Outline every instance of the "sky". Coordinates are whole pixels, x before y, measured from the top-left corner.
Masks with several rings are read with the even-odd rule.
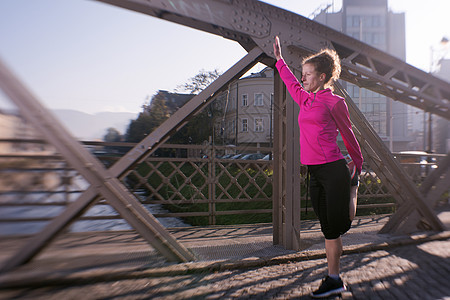
[[[138,113],[154,94],[159,90],[173,91],[200,71],[217,69],[223,73],[245,55],[246,51],[237,43],[205,32],[91,0],[0,0],[0,58],[47,108],[54,109],[73,109],[92,114],[103,111]],[[429,72],[431,48],[438,49],[442,37],[450,38],[450,19],[447,15],[450,10],[450,0],[422,0],[388,0],[388,7],[394,12],[404,12],[406,20],[406,45],[407,63]],[[307,17],[320,6],[332,2],[332,0],[317,1],[295,0],[267,0],[266,2]],[[0,109],[14,107],[5,95],[0,91]],[[333,8],[337,11],[341,8],[342,0],[334,0]]]

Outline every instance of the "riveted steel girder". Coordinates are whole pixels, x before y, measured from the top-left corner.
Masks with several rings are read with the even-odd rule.
[[[300,70],[301,58],[308,53],[315,52],[326,47],[336,50],[342,61],[342,79],[386,96],[440,116],[450,120],[450,84],[408,64],[402,60],[359,41],[342,33],[297,14],[254,0],[173,0],[169,1],[159,0],[96,0],[111,4],[215,34],[238,42],[247,50],[252,49],[256,43],[268,56],[273,58],[273,52],[272,45],[274,36],[278,35],[285,50],[283,56],[291,68]]]

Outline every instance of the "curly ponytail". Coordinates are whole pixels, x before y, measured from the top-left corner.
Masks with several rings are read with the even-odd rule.
[[[302,62],[302,64],[310,64],[314,65],[316,71],[320,74],[324,73],[326,75],[325,80],[325,86],[331,86],[333,82],[339,78],[341,71],[340,59],[338,55],[335,50],[329,49],[323,49],[317,53],[305,58]]]

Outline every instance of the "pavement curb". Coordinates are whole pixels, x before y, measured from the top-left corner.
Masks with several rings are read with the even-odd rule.
[[[102,282],[146,278],[152,277],[175,276],[215,272],[228,270],[245,269],[309,260],[322,259],[326,257],[325,250],[308,250],[300,252],[276,257],[253,257],[236,260],[218,260],[214,261],[182,263],[161,267],[148,269],[138,268],[123,268],[115,271],[107,270],[87,270],[75,273],[69,273],[62,271],[45,272],[39,271],[31,271],[25,273],[11,272],[0,275],[0,289],[11,289],[29,287],[56,286],[82,284],[92,284],[98,282]],[[387,241],[375,244],[358,245],[344,246],[343,255],[347,255],[391,249],[397,247],[426,243],[426,242],[448,240],[450,237],[450,231],[435,233],[423,233],[410,236],[390,237]]]

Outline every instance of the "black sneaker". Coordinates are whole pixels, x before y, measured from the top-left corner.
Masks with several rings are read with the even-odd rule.
[[[347,290],[346,286],[340,278],[336,280],[328,276],[326,276],[323,280],[321,286],[315,291],[309,295],[313,298],[321,298],[328,297],[332,295],[342,294],[341,293]]]

